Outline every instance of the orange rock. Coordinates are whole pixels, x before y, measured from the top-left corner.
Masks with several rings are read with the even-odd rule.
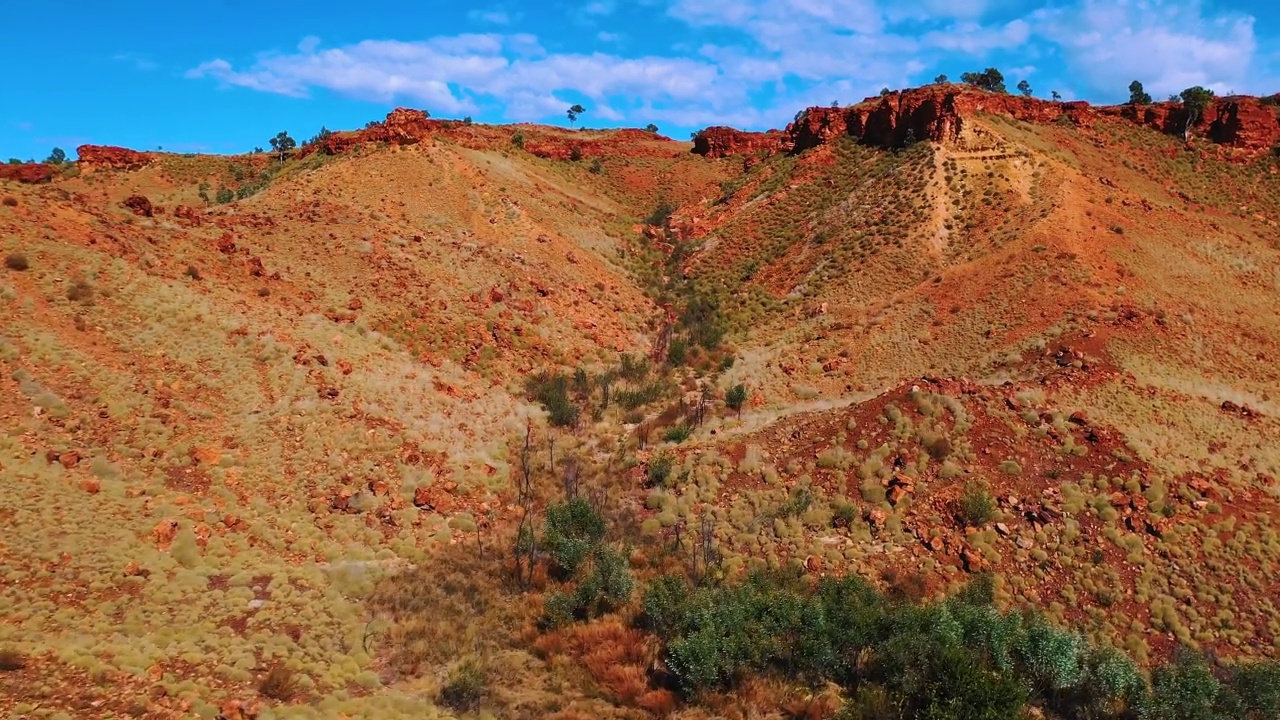
[[[162,549],[167,548],[172,542],[176,535],[178,528],[178,522],[175,520],[163,520],[154,527],[152,531],[153,538],[157,545]]]
[[[79,462],[81,458],[80,454],[76,450],[61,453],[57,458],[60,463],[66,468],[69,469],[75,467]]]
[[[85,479],[80,482],[80,486],[86,493],[93,494],[97,494],[101,489],[101,483],[99,479],[90,477]]]
[[[204,446],[195,448],[191,452],[191,457],[198,463],[204,465],[215,465],[221,460],[221,453],[215,448]]]
[[[249,701],[233,699],[223,703],[220,709],[219,720],[255,720],[261,712],[262,706],[260,701]]]

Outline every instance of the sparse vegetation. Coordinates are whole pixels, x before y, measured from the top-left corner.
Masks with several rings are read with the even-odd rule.
[[[1006,93],[1003,74],[997,68],[988,68],[981,72],[967,72],[962,74],[962,82],[971,85],[987,92]]]
[[[1130,93],[1129,104],[1134,105],[1148,105],[1152,103],[1152,98],[1145,90],[1141,81],[1133,80],[1128,87]]]
[[[473,713],[479,711],[486,694],[488,681],[487,674],[477,660],[470,658],[460,663],[451,673],[447,681],[440,690],[439,699],[441,705],[462,713]]]
[[[969,526],[979,527],[985,525],[994,519],[996,511],[996,505],[995,500],[988,488],[976,482],[971,482],[966,485],[958,503],[959,514],[962,521]]]
[[[285,702],[291,700],[297,691],[297,682],[293,671],[283,666],[275,666],[263,677],[258,686],[258,692],[263,696],[275,700]]]
[[[11,270],[22,272],[29,269],[30,265],[26,255],[19,253],[11,253],[5,256],[5,267]]]

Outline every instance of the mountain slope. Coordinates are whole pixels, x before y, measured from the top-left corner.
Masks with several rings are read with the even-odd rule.
[[[640,580],[687,563],[680,533],[706,528],[728,578],[751,567],[797,561],[809,576],[859,574],[918,598],[938,596],[982,569],[1000,573],[998,600],[1007,607],[1035,606],[1144,662],[1161,660],[1178,641],[1245,657],[1275,656],[1276,502],[1280,472],[1280,373],[1271,360],[1280,341],[1280,172],[1274,106],[1237,98],[1214,104],[1184,141],[1177,107],[1091,108],[932,86],[841,108],[809,108],[784,132],[752,134],[713,128],[686,144],[645,132],[467,125],[400,110],[362,130],[332,135],[289,156],[194,157],[83,147],[77,166],[6,169],[0,184],[0,308],[0,475],[7,498],[4,602],[22,610],[0,636],[29,659],[25,668],[1,676],[0,709],[20,713],[36,702],[80,716],[213,714],[224,703],[246,703],[273,668],[293,670],[297,684],[276,700],[361,716],[446,714],[431,700],[465,654],[486,655],[499,671],[489,701],[510,716],[643,717],[675,707],[633,608],[583,627],[608,643],[535,628],[553,577],[522,596],[501,583],[516,525],[523,438],[534,440],[540,507],[583,482],[636,549],[630,564]],[[525,382],[546,370],[583,369],[562,383],[580,414],[575,428],[554,429]],[[700,349],[692,334],[724,313],[730,344]],[[979,521],[961,508],[968,492],[990,494],[992,516]],[[749,397],[740,413],[725,408],[724,391],[742,382]],[[769,689],[756,687],[761,713],[780,712]],[[680,716],[740,711],[680,704]],[[593,643],[628,655],[588,660]]]

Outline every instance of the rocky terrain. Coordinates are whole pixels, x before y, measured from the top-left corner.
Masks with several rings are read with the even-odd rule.
[[[401,108],[360,130],[328,134],[285,155],[198,156],[82,145],[76,163],[0,165],[0,475],[5,619],[0,625],[0,711],[11,717],[833,717],[840,706],[869,718],[873,700],[771,671],[696,685],[646,593],[672,572],[706,587],[730,587],[754,570],[792,568],[807,583],[859,577],[894,601],[926,609],[983,579],[1002,613],[1031,607],[1094,647],[1115,649],[1145,673],[1188,648],[1236,664],[1280,657],[1280,534],[1274,520],[1280,493],[1280,119],[1275,98],[1217,98],[1190,126],[1179,103],[1097,107],[931,85],[841,107],[804,109],[786,129],[757,134],[713,126],[682,143],[648,131],[476,125]],[[588,497],[613,551],[591,549],[593,569],[623,566],[589,607],[556,613],[580,584],[544,533],[561,502]],[[1068,717],[1059,693],[1032,691],[1029,712]]]

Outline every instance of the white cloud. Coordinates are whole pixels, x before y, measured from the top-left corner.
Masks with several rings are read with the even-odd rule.
[[[490,10],[474,9],[468,12],[468,18],[473,21],[490,23],[500,25],[507,25],[511,23],[512,19],[510,15],[504,10],[499,8]]]
[[[925,45],[950,51],[957,51],[971,55],[981,55],[995,49],[1007,49],[1016,48],[1026,43],[1031,34],[1031,27],[1025,20],[1015,19],[1001,26],[991,27],[969,22],[953,25],[944,29],[926,33],[922,40]]]
[[[1089,89],[1105,91],[1126,87],[1132,79],[1141,79],[1149,92],[1158,97],[1195,85],[1203,85],[1221,93],[1229,90],[1265,92],[1265,87],[1254,87],[1255,69],[1266,74],[1267,70],[1254,67],[1258,45],[1252,17],[1238,14],[1207,15],[1197,2],[1085,0],[1069,11],[1065,9],[1039,11],[1031,16],[1036,33],[1060,45],[1067,63]]]
[[[1066,4],[1020,12],[1006,0],[920,0],[909,5],[882,0],[631,0],[684,26],[687,32],[640,36],[600,30],[597,41],[647,48],[647,55],[629,58],[618,52],[549,52],[536,36],[514,32],[464,34],[417,40],[371,40],[325,49],[315,37],[302,39],[295,52],[264,54],[241,64],[217,57],[191,69],[187,77],[215,79],[221,84],[302,98],[318,89],[385,103],[406,100],[449,115],[501,108],[510,119],[560,119],[570,91],[592,99],[589,118],[638,124],[652,121],[680,125],[731,124],[756,128],[781,126],[805,104],[849,103],[874,94],[882,87],[901,87],[927,81],[938,73],[1001,66],[1011,84],[1034,74],[1044,84],[1055,83],[1064,96],[1114,98],[1136,77],[1158,96],[1198,83],[1220,91],[1275,91],[1258,83],[1280,79],[1280,56],[1256,37],[1253,17],[1208,9],[1195,0],[1061,0]],[[616,12],[620,0],[597,0],[568,12],[579,21]],[[473,20],[517,26],[521,19],[498,8],[471,11]]]

